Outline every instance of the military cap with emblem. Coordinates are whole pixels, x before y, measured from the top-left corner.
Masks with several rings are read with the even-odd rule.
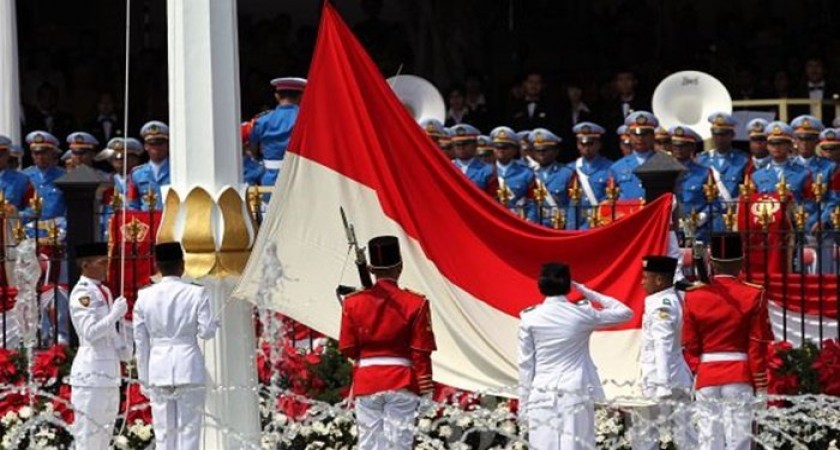
[[[481,135],[477,137],[477,149],[479,156],[483,156],[492,151],[494,147],[492,141],[490,137],[486,135]]]
[[[538,149],[558,146],[562,142],[561,138],[553,133],[549,130],[544,128],[538,128],[531,131],[529,135],[529,140],[534,147],[534,148]]]
[[[293,77],[282,77],[280,78],[276,78],[271,80],[270,84],[274,87],[275,91],[302,91],[306,88],[307,81],[305,78]]]
[[[660,126],[655,129],[655,139],[660,142],[669,142],[671,139],[671,135],[670,135],[668,130],[661,126]]]
[[[760,118],[756,118],[749,121],[746,126],[746,129],[750,138],[757,137],[766,137],[767,134],[765,130],[768,124],[767,120]]]
[[[790,125],[793,129],[793,133],[798,136],[802,135],[811,136],[816,136],[826,128],[821,121],[815,117],[810,115],[800,115],[791,121]]]
[[[819,143],[820,147],[826,150],[836,150],[840,149],[840,131],[836,128],[826,128],[820,133],[819,138],[820,142]]]
[[[642,258],[642,270],[648,272],[674,275],[678,263],[677,259],[668,256],[656,255],[649,255]]]
[[[711,124],[711,128],[712,134],[721,134],[734,133],[734,129],[737,124],[737,122],[731,114],[724,112],[714,112],[707,117],[708,122]]]
[[[653,133],[655,129],[659,126],[659,121],[652,113],[645,111],[635,111],[627,116],[624,123],[627,127],[627,132],[630,134],[637,134],[635,135]]]
[[[63,161],[67,161],[72,158],[73,154],[72,150],[67,150],[60,156],[60,160]]]
[[[90,243],[80,244],[75,247],[75,255],[77,259],[89,258],[96,257],[104,257],[108,255],[108,247],[107,243],[103,242],[96,242],[94,243]]]
[[[451,138],[453,142],[468,142],[475,141],[481,133],[477,128],[473,126],[468,124],[462,123],[463,124],[458,124],[450,128]]]
[[[372,238],[368,243],[369,265],[372,269],[390,269],[402,263],[398,237],[393,236],[380,236]]]
[[[671,126],[669,130],[669,134],[672,138],[672,142],[676,145],[683,143],[695,144],[701,142],[702,140],[701,136],[689,127],[682,125]]]
[[[786,123],[781,121],[774,121],[769,123],[765,129],[768,138],[768,142],[781,141],[792,141],[793,133],[792,127]]]
[[[145,141],[162,139],[167,141],[169,138],[169,129],[167,125],[160,121],[149,121],[141,127],[140,134],[141,138]]]
[[[68,143],[71,150],[79,149],[82,150],[91,150],[99,145],[99,141],[92,135],[86,132],[74,132],[67,136],[66,141]]]
[[[3,135],[0,135],[0,150],[11,150],[13,146],[12,140],[8,137]]]
[[[445,135],[444,125],[439,120],[432,118],[426,118],[421,121],[420,125],[426,133],[427,135],[435,137],[441,137]]]
[[[601,138],[606,131],[602,126],[592,122],[585,121],[577,124],[572,128],[572,132],[576,135],[577,140],[583,143],[587,143],[593,140]]]
[[[129,138],[115,137],[108,141],[106,148],[99,152],[94,159],[98,161],[107,160],[113,157],[117,159],[123,159],[123,154],[126,153],[138,156],[142,156],[145,150],[141,142],[134,138]]]
[[[155,260],[158,262],[175,262],[182,261],[184,257],[183,251],[180,242],[168,242],[155,245]]]
[[[489,136],[492,142],[496,146],[513,146],[518,147],[520,144],[520,139],[518,134],[511,128],[504,126],[494,128],[490,133]]]
[[[735,261],[743,258],[743,246],[741,236],[738,232],[716,232],[711,234],[710,242],[711,252],[711,259],[719,261]]]
[[[48,132],[39,130],[28,133],[24,140],[28,145],[31,152],[38,152],[44,150],[51,150],[59,152],[59,142],[57,138]]]
[[[451,147],[452,143],[452,133],[450,128],[443,128],[443,134],[438,140],[438,145],[443,148],[447,148]]]

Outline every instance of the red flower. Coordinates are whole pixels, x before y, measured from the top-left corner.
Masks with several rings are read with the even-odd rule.
[[[55,345],[38,353],[33,364],[33,378],[43,386],[49,386],[55,384],[58,380],[60,366],[66,361],[67,357],[66,352],[64,347],[60,345]]]
[[[768,392],[777,395],[793,395],[798,393],[799,385],[799,379],[797,374],[791,374],[775,375],[771,372],[769,383]]]
[[[278,410],[291,419],[298,419],[306,413],[310,405],[291,396],[281,395],[277,401]]]
[[[61,420],[67,424],[72,424],[74,420],[74,411],[70,402],[71,398],[71,387],[65,384],[61,384],[57,396],[52,401],[53,408],[56,413],[61,419]]]
[[[29,404],[29,399],[25,390],[17,391],[6,390],[0,394],[0,418],[10,411],[17,411],[22,407]]]
[[[128,423],[134,423],[138,418],[147,424],[151,424],[152,418],[149,399],[141,393],[140,387],[140,383],[131,383],[128,389],[126,398],[121,407],[120,413],[124,412],[128,409],[126,419]]]
[[[829,340],[825,340],[822,349],[812,365],[812,368],[816,371],[823,393],[829,395],[840,396],[840,345],[837,341]]]
[[[5,348],[0,348],[0,384],[14,384],[18,379],[18,372],[14,360],[17,356],[17,352],[13,350],[9,350]]]
[[[769,345],[769,351],[768,366],[771,372],[780,370],[784,365],[784,360],[783,356],[792,350],[793,346],[789,342],[783,341],[775,342]]]

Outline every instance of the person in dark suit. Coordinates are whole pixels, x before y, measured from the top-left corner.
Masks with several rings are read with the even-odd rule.
[[[463,85],[457,84],[449,88],[447,95],[447,100],[448,106],[444,126],[449,127],[460,124],[468,123],[482,130],[489,126],[486,120],[486,116],[482,112],[471,109],[466,101],[465,89]]]
[[[542,73],[536,70],[532,70],[525,74],[522,84],[524,95],[523,99],[513,104],[509,122],[514,130],[531,130],[537,128],[546,128],[550,130],[559,130],[562,126],[560,120],[560,114],[557,110],[544,96],[544,79]]]
[[[804,79],[793,89],[793,97],[817,100],[832,100],[834,95],[840,93],[826,79],[826,71],[824,63],[822,59],[818,57],[811,57],[806,60],[804,68]],[[788,117],[811,114],[816,113],[807,106],[798,106],[789,108]],[[831,123],[835,115],[833,105],[822,105],[822,123]]]
[[[72,132],[75,126],[74,121],[71,115],[63,111],[58,110],[59,96],[58,90],[52,84],[45,82],[38,88],[36,103],[32,109],[26,112],[26,130],[42,130],[47,131],[55,136],[65,136]]]
[[[604,125],[608,134],[624,123],[626,117],[636,111],[650,111],[649,98],[642,98],[637,91],[638,80],[634,71],[628,68],[618,69],[613,80],[614,96],[606,101],[597,109],[600,119],[600,123]],[[617,145],[618,137],[613,134],[605,138],[604,156],[613,160],[621,159],[622,155]]]
[[[561,125],[557,132],[564,142],[574,142],[576,138],[572,130],[578,123],[591,121],[593,116],[592,112],[588,105],[583,101],[583,90],[578,82],[567,82],[564,91],[564,96],[560,103],[560,115]]]
[[[112,137],[122,136],[123,122],[120,115],[117,110],[117,107],[114,95],[109,92],[102,92],[99,96],[97,104],[97,115],[88,122],[88,129],[91,134],[96,137],[99,142],[108,142]]]

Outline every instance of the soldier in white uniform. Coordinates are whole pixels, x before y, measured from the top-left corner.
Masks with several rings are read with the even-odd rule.
[[[519,335],[519,384],[520,418],[528,423],[530,448],[534,450],[595,449],[594,416],[594,402],[604,398],[601,382],[589,351],[589,337],[596,329],[625,322],[633,318],[632,310],[614,298],[594,292],[582,285],[572,282],[569,267],[561,263],[548,263],[543,266],[539,282],[540,292],[547,297],[541,304],[522,311]],[[566,298],[573,284],[586,298],[575,303]],[[592,301],[599,303],[602,308],[593,307]]]
[[[72,387],[71,402],[75,411],[73,430],[76,450],[108,450],[119,405],[121,379],[120,360],[127,361],[131,356],[131,348],[122,331],[126,328],[119,325],[128,309],[126,298],[120,297],[114,300],[108,287],[102,284],[108,269],[107,243],[96,243],[76,246],[76,257],[81,273],[79,280],[71,292],[70,301],[71,320],[79,337],[79,349],[72,363],[70,382]]]
[[[694,448],[696,444],[696,433],[691,424],[689,407],[693,379],[682,352],[683,301],[673,286],[674,275],[678,260],[667,256],[647,256],[642,259],[643,269],[642,284],[648,295],[645,299],[642,327],[642,337],[640,359],[642,396],[658,403],[653,407],[640,408],[633,412],[634,425],[631,434],[631,442],[634,450],[659,448],[659,427],[670,425],[675,442],[679,448]]]
[[[180,279],[184,271],[183,253],[179,242],[158,244],[155,248],[156,263],[162,277],[160,282],[140,290],[133,317],[139,379],[150,398],[157,450],[199,450],[203,422],[205,399],[205,361],[198,344],[198,339],[206,340],[214,337],[219,322],[211,316],[210,298],[204,287]]]

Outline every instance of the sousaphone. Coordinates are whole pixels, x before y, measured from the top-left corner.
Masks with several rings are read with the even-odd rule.
[[[702,136],[704,140],[709,139],[711,135],[710,125],[707,121],[708,116],[715,112],[732,113],[732,99],[724,85],[717,79],[707,73],[696,71],[680,71],[667,77],[659,83],[654,92],[652,100],[652,107],[654,115],[659,119],[660,125],[667,129],[672,126],[679,125],[687,126]]]
[[[432,83],[420,77],[412,75],[398,75],[388,79],[387,81],[397,96],[415,120],[418,123],[426,119],[434,118],[442,123],[445,121],[446,111],[444,100],[441,94]]]

